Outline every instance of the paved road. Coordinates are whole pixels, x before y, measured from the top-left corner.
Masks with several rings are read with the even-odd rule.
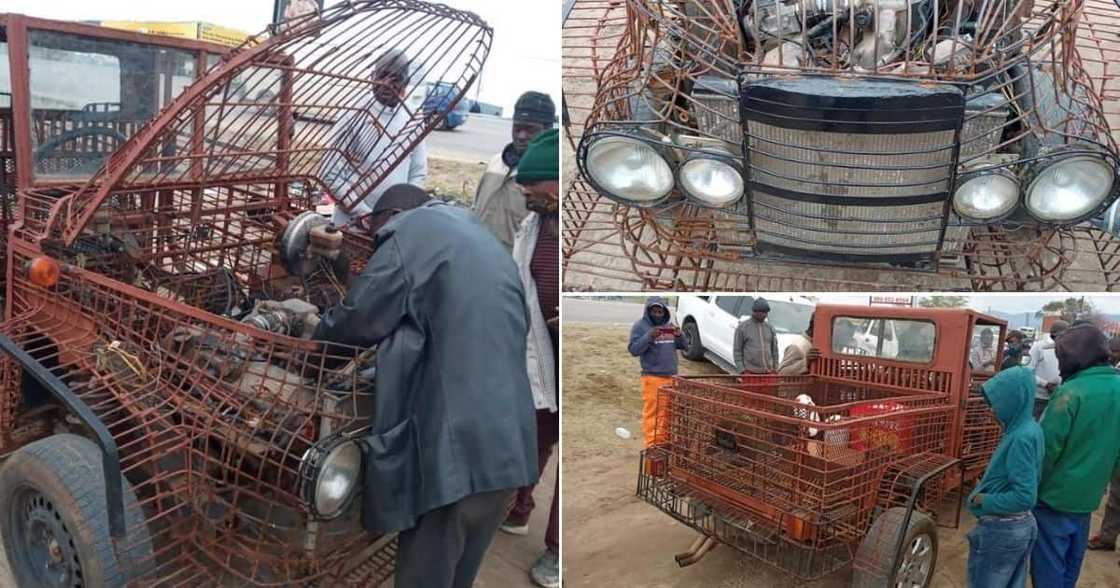
[[[632,297],[631,301],[615,300],[599,300],[584,298],[564,297],[561,302],[562,323],[597,323],[630,324],[639,319],[644,311],[644,297]]]
[[[430,156],[473,161],[487,161],[502,149],[510,142],[512,120],[477,114],[471,114],[463,125],[451,131],[441,130],[434,131],[426,138]]]

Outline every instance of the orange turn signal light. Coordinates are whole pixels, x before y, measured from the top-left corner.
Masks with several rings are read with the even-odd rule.
[[[29,276],[32,283],[41,287],[53,287],[58,283],[61,271],[59,264],[55,260],[45,257],[34,257],[29,264]]]

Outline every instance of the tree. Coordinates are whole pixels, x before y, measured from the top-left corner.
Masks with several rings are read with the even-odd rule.
[[[959,308],[966,307],[968,303],[968,299],[963,296],[946,296],[940,295],[936,296],[923,297],[919,301],[919,306],[926,308]]]
[[[1065,301],[1059,300],[1054,300],[1044,305],[1042,309],[1043,312],[1053,312],[1060,311],[1064,310],[1065,306]]]
[[[1082,318],[1092,319],[1097,313],[1095,308],[1091,301],[1083,297],[1071,297],[1063,300],[1054,300],[1045,304],[1040,312],[1035,315],[1038,316],[1046,312],[1055,312],[1059,313],[1062,319],[1069,322]]]

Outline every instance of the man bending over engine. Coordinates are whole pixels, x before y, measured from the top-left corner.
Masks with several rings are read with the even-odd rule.
[[[363,526],[374,533],[400,531],[395,585],[399,587],[465,588],[471,585],[516,489],[537,482],[535,411],[525,364],[527,332],[526,301],[516,265],[504,246],[470,211],[431,200],[423,190],[406,184],[390,188],[375,204],[369,221],[376,247],[365,269],[352,281],[345,300],[326,312],[313,338],[367,348],[377,344],[375,392],[371,433],[362,439],[364,458]]]

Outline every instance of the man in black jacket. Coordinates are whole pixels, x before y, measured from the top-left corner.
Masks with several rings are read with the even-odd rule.
[[[506,512],[515,489],[537,482],[535,412],[525,363],[527,329],[526,302],[516,266],[502,244],[468,210],[433,201],[421,189],[402,184],[389,189],[376,203],[370,218],[376,248],[363,272],[351,283],[344,302],[326,312],[313,338],[366,348],[376,345],[376,387],[371,433],[363,439],[364,467],[362,518],[365,529],[383,533],[400,531],[396,587],[466,588],[472,584],[485,553]]]

